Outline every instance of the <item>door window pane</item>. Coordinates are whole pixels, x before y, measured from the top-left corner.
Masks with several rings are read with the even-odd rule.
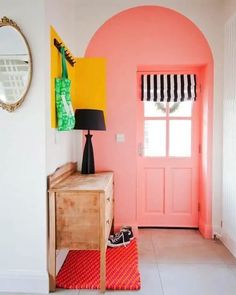
[[[144,156],[149,157],[162,157],[166,156],[166,121],[164,120],[146,120],[144,123]]]
[[[192,113],[192,108],[193,104],[192,101],[184,101],[182,102],[177,103],[171,102],[169,104],[169,116],[172,117],[191,117]]]
[[[169,125],[169,155],[175,157],[190,157],[191,155],[191,120],[170,120]]]
[[[144,101],[144,116],[147,117],[165,117],[166,115],[166,103],[159,103],[151,101]]]

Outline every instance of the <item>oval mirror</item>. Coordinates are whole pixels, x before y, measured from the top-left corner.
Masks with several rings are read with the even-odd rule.
[[[23,102],[29,88],[31,80],[32,72],[32,62],[31,55],[28,43],[17,24],[13,21],[5,17],[3,17],[0,22],[0,107],[10,112],[16,110]]]

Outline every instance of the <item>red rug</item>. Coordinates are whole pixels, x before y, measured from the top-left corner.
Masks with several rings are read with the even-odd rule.
[[[70,250],[62,267],[57,276],[56,281],[57,287],[68,289],[100,289],[100,251],[76,250]],[[119,290],[139,290],[141,285],[140,280],[140,274],[138,270],[138,257],[136,241],[134,239],[127,247],[107,248],[106,257],[106,289]]]

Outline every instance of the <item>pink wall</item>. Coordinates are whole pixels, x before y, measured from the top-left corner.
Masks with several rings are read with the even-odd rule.
[[[201,67],[206,64],[211,69],[208,73],[208,89],[212,89],[212,74],[213,64],[211,51],[203,35],[191,21],[182,15],[172,10],[157,6],[143,6],[126,10],[109,19],[95,34],[89,43],[86,53],[86,57],[107,57],[107,132],[96,132],[93,140],[97,170],[113,170],[115,174],[115,225],[126,224],[136,225],[137,155],[137,144],[136,140],[137,118],[136,102],[137,98],[137,66],[159,66],[163,67],[190,66]],[[114,136],[118,133],[125,133],[125,143],[117,143]],[[210,171],[208,165],[204,173],[210,176]],[[210,92],[207,100],[213,100]],[[212,217],[206,214],[203,219]],[[205,107],[206,116],[208,117],[208,111]],[[201,222],[208,224],[210,220]],[[207,136],[212,133],[206,132]],[[209,195],[204,197],[209,199]]]
[[[200,162],[200,206],[201,208],[199,216],[199,228],[204,237],[210,238],[212,235],[212,177],[212,135],[213,125],[212,127],[213,119],[213,88],[212,84],[213,78],[212,64],[210,62],[209,64],[201,68],[202,73],[201,76],[202,91],[201,120],[201,136],[202,152]]]

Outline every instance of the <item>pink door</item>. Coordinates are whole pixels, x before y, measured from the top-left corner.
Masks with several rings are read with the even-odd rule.
[[[198,168],[200,147],[199,142],[199,96],[196,102],[189,101],[177,103],[172,102],[168,103],[145,102],[138,100],[138,167],[137,196],[137,216],[138,226],[155,226],[178,227],[198,227],[198,184],[199,172]]]

